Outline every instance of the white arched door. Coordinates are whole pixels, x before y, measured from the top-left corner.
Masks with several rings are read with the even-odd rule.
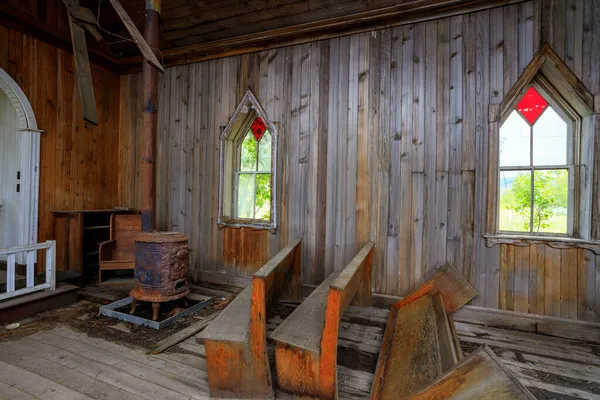
[[[25,241],[26,237],[23,231],[27,228],[22,224],[24,212],[23,192],[21,186],[21,173],[24,169],[24,158],[21,150],[23,133],[18,131],[18,116],[14,107],[4,92],[0,91],[0,248],[5,248],[30,244]]]
[[[39,164],[39,137],[41,131],[37,129],[37,125],[31,105],[23,92],[16,83],[4,70],[0,69],[0,245],[0,249],[37,243],[38,203]],[[17,263],[25,262],[18,257]]]

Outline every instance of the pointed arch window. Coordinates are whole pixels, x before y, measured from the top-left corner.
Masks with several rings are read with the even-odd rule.
[[[574,152],[576,146],[573,129],[576,122],[536,85],[531,85],[502,124],[499,133],[499,174],[498,231],[503,232],[513,232],[535,234],[573,235],[575,172],[576,158]]]
[[[487,235],[488,245],[503,243],[503,239],[528,238],[544,240],[600,240],[593,232],[600,230],[592,225],[592,199],[594,147],[593,143],[599,127],[594,122],[594,97],[547,44],[534,58],[500,105],[490,105],[489,116],[490,138],[489,142]]]
[[[275,125],[271,122],[253,94],[248,90],[239,104],[230,121],[221,135],[221,198],[218,225],[223,226],[261,228],[272,230],[276,229],[276,147],[277,133]]]

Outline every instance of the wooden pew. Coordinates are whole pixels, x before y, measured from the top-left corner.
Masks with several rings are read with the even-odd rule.
[[[301,300],[301,238],[290,243],[253,275],[252,283],[243,290],[197,338],[204,340],[207,363],[209,387],[212,397],[229,398],[273,398],[272,381],[267,352],[266,319],[271,305],[283,294],[288,299]]]
[[[487,345],[482,348],[478,349],[448,372],[422,391],[412,396],[411,399],[418,400],[440,399],[473,400],[531,400],[536,399],[503,364]]]
[[[276,345],[275,360],[279,388],[286,392],[302,396],[308,396],[325,399],[337,399],[337,345],[339,322],[344,312],[350,303],[365,306],[371,305],[371,271],[373,243],[367,243],[343,271],[333,273],[304,300],[296,310],[269,336]]]
[[[374,378],[371,396],[372,400],[407,398],[428,386],[443,374],[449,371],[463,358],[451,314],[476,296],[475,290],[460,274],[447,265],[413,292],[391,307]]]

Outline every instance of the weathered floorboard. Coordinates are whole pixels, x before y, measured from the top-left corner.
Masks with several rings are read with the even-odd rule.
[[[200,384],[207,388],[208,382],[204,346],[196,344],[194,338],[190,338],[165,352],[157,355],[146,354],[149,349],[116,343],[60,326],[48,332],[40,332],[26,338],[1,342],[0,347],[0,359],[7,363],[23,363],[26,358],[32,380],[44,382],[59,379],[56,383],[66,388],[82,387],[89,398],[104,398],[91,396],[97,389],[107,390],[107,385],[113,386],[122,399],[131,396],[152,399],[157,398],[157,392],[148,391],[149,386],[125,371],[117,370],[128,364],[120,362],[127,360],[135,365],[139,371],[155,370],[186,384],[193,388]],[[581,339],[563,339],[559,337],[507,329],[510,325],[522,330],[526,328],[523,318],[530,316],[522,314],[511,322],[507,315],[502,322],[503,329],[491,328],[469,322],[456,322],[464,353],[469,354],[482,343],[487,343],[504,364],[537,398],[594,399],[600,397],[600,366],[593,357],[596,345]],[[388,314],[388,310],[350,306],[341,318],[338,342],[338,379],[339,397],[345,399],[368,399],[378,354],[381,345]],[[51,395],[39,396],[26,393],[17,386],[11,386],[0,379],[0,398],[19,399],[52,398]],[[276,308],[274,316],[267,321],[267,330],[272,331],[294,308],[294,303],[282,303]],[[64,349],[46,344],[46,334],[70,348]],[[285,393],[278,391],[276,398],[289,398]],[[178,399],[187,397],[174,391]],[[57,376],[64,370],[70,370],[62,377]],[[515,343],[522,343],[520,348],[513,348]],[[45,366],[58,366],[54,371]],[[11,349],[9,354],[2,351],[6,348]],[[208,396],[208,388],[201,392]],[[273,346],[269,346],[272,354]]]

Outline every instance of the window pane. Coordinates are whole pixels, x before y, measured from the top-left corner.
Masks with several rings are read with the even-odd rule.
[[[499,231],[526,232],[530,232],[531,198],[531,171],[500,171],[500,180],[499,201],[500,205],[499,212]]]
[[[539,93],[534,87],[530,87],[526,93],[517,105],[516,107],[523,116],[530,124],[534,124],[539,117],[544,111],[548,105],[548,103]]]
[[[255,219],[270,220],[271,200],[271,173],[267,174],[257,174],[256,179],[257,185],[256,192]]]
[[[237,218],[253,218],[254,199],[255,187],[254,174],[239,174],[238,177],[237,209]]]
[[[546,110],[533,126],[533,161],[534,165],[565,165],[567,162],[567,124],[550,106]]]
[[[568,199],[569,187],[568,170],[535,170],[534,191],[534,209],[533,232],[558,233],[564,234],[568,233]]]
[[[530,127],[516,111],[513,111],[500,128],[500,166],[526,166],[530,165]]]
[[[258,144],[259,148],[258,163],[258,171],[271,171],[271,148],[272,142],[270,132],[266,131]]]
[[[256,171],[257,161],[257,143],[252,133],[249,131],[243,141],[241,147],[241,158],[240,167],[241,171]]]
[[[266,125],[262,119],[263,118],[257,117],[251,126],[251,130],[256,140],[259,141],[266,130]]]

